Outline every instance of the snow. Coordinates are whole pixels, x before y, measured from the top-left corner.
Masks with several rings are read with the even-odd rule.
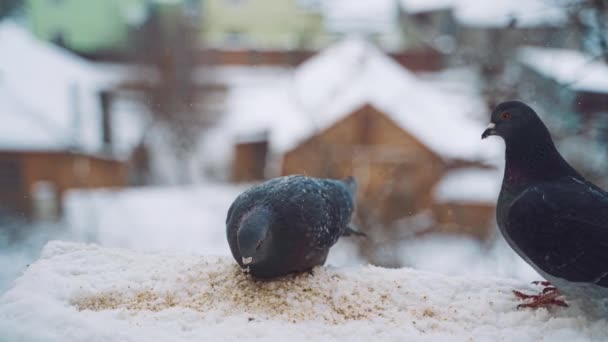
[[[490,245],[481,243],[477,240],[466,236],[443,234],[431,234],[403,242],[398,250],[398,255],[403,264],[416,269],[434,272],[452,276],[489,277],[511,278],[531,282],[539,279],[539,275],[520,257],[512,250],[502,238],[498,238]]]
[[[81,241],[94,242],[106,247],[119,247],[145,251],[156,250],[169,250],[209,255],[230,255],[225,232],[225,222],[228,209],[236,197],[248,188],[250,184],[239,185],[216,183],[206,183],[187,187],[149,187],[141,189],[117,190],[73,190],[68,192],[64,201],[66,223],[70,230],[66,237],[73,241]],[[357,252],[347,239],[339,243],[337,248],[332,250],[327,263],[338,266],[358,264]]]
[[[550,1],[542,0],[501,0],[489,1],[467,0],[454,0],[454,15],[458,22],[464,25],[474,27],[505,27],[509,25],[512,20],[516,20],[516,27],[558,26],[565,23],[567,19],[567,14],[566,7]]]
[[[398,8],[396,0],[326,0],[321,3],[321,11],[323,18],[324,25],[329,32],[338,33],[351,33],[355,32],[364,33],[390,33],[395,32],[398,28]]]
[[[80,92],[80,97],[87,103],[80,103],[86,108],[81,108],[82,140],[78,142],[88,149],[96,148],[95,144],[98,124],[90,114],[94,99],[87,97],[87,93],[97,90],[97,82],[102,80],[102,75],[98,73],[83,60],[47,43],[39,41],[23,28],[12,22],[0,22],[0,81],[3,86],[3,91],[25,110],[17,112],[3,112],[3,116],[17,116],[38,115],[54,125],[57,131],[61,133],[60,140],[50,146],[64,146],[72,142],[76,137],[72,100],[73,93]],[[13,127],[3,125],[2,137],[6,131],[13,131],[10,137],[20,136],[19,142],[26,148],[40,146],[29,146],[27,139],[29,135],[27,130],[18,132],[14,131]],[[36,118],[31,118],[32,125],[40,124]]]
[[[171,249],[196,253],[226,255],[229,250],[225,236],[225,220],[228,209],[232,202],[247,186],[215,184],[201,184],[190,188],[170,187],[151,187],[127,190],[75,190],[68,192],[64,201],[66,219],[75,239],[82,241],[94,241],[104,246],[113,247],[121,247],[144,250]]]
[[[428,12],[438,10],[451,9],[454,4],[455,0],[401,0],[400,3],[401,6],[405,12],[413,14],[424,12]]]
[[[487,111],[478,93],[472,93],[468,85],[457,87],[457,82],[450,82],[450,91],[443,89],[438,83],[419,78],[402,67],[371,44],[360,38],[349,38],[321,52],[298,67],[291,76],[286,75],[265,86],[247,87],[235,87],[230,90],[227,101],[227,114],[221,130],[232,136],[256,134],[264,130],[269,131],[271,146],[274,152],[281,154],[293,148],[316,132],[325,129],[364,105],[369,104],[385,113],[408,132],[416,137],[441,157],[477,160],[495,160],[500,154],[500,146],[492,142],[483,145],[478,137],[486,125],[479,117]]]
[[[101,90],[107,89],[118,82],[122,76],[95,65],[54,45],[39,40],[17,23],[5,20],[0,22],[0,91],[0,114],[4,120],[0,128],[0,148],[16,150],[64,150],[74,148],[90,153],[96,153],[103,149],[101,123],[101,112],[98,95]],[[121,138],[122,131],[118,125],[114,131]],[[130,145],[120,146],[124,151]]]
[[[66,222],[71,230],[60,238],[75,241],[94,242],[106,247],[128,248],[142,251],[167,250],[206,255],[230,255],[225,235],[225,218],[232,201],[250,185],[209,184],[186,187],[161,187],[115,191],[105,190],[82,190],[69,192],[65,201]],[[427,236],[423,239],[414,239],[410,241],[373,241],[374,249],[381,251],[397,251],[400,263],[420,269],[452,275],[499,276],[532,281],[538,278],[535,272],[509,248],[500,243],[489,246],[480,244],[477,240],[453,236]],[[339,240],[338,244],[332,248],[327,263],[336,267],[359,265],[365,263],[359,252],[356,239],[346,238]]]
[[[434,190],[434,199],[440,203],[445,202],[468,203],[479,203],[494,204],[497,200],[501,185],[502,179],[502,174],[499,170],[491,169],[487,170],[483,169],[468,168],[466,169],[459,169],[452,171],[445,175]]]
[[[566,22],[567,18],[566,6],[562,6],[555,2],[543,0],[498,0],[490,1],[468,0],[401,0],[400,3],[402,8],[405,12],[414,14],[416,13],[447,9],[452,9],[456,20],[462,25],[472,27],[506,27],[510,24],[512,20],[516,20],[516,27],[558,26]]]
[[[0,117],[2,117],[2,124],[0,127],[0,146],[4,149],[13,150],[17,150],[26,146],[30,148],[45,149],[58,149],[63,147],[66,142],[62,140],[62,132],[54,125],[45,121],[45,117],[40,117],[29,110],[29,104],[21,103],[12,95],[11,91],[3,82],[0,73]]]
[[[608,65],[597,59],[574,50],[532,47],[523,47],[518,50],[517,55],[517,60],[524,65],[541,74],[559,83],[567,85],[576,90],[603,93],[608,93]]]
[[[14,287],[0,298],[0,335],[9,340],[46,341],[66,340],[95,342],[117,340],[126,341],[259,340],[279,339],[302,340],[398,340],[413,339],[425,341],[563,340],[586,341],[608,339],[608,322],[584,312],[581,303],[571,299],[569,308],[530,310],[516,310],[518,302],[510,290],[535,291],[535,287],[519,281],[483,277],[452,277],[405,268],[392,270],[368,266],[339,268],[327,267],[316,268],[313,275],[290,276],[274,281],[255,281],[242,273],[231,258],[193,255],[172,252],[150,253],[63,242],[51,242],[45,247],[39,260],[30,266]]]

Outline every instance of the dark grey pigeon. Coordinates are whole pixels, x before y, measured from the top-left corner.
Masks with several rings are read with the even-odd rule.
[[[556,149],[548,130],[532,108],[521,102],[510,101],[502,103],[493,111],[488,129],[483,133],[482,138],[494,135],[502,137],[506,144],[506,161],[504,177],[497,205],[497,221],[501,232],[511,247],[537,271],[553,285],[537,295],[528,295],[515,291],[518,297],[532,301],[519,307],[537,307],[551,305],[568,306],[557,298],[560,292],[568,298],[581,298],[598,305],[604,312],[608,312],[608,194],[587,180],[565,161]]]
[[[359,234],[349,227],[355,203],[356,182],[352,177],[342,180],[321,179],[296,175],[276,178],[255,186],[241,194],[233,203],[228,212],[226,224],[228,242],[233,256],[239,265],[250,272],[253,276],[261,278],[273,278],[296,272],[307,271],[318,265],[324,264],[330,249],[342,235]]]

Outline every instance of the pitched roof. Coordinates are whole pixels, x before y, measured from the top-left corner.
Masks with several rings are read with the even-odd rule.
[[[608,93],[608,65],[602,61],[575,50],[532,47],[523,47],[518,50],[517,55],[517,60],[538,73],[553,80],[558,83],[566,85],[575,90],[603,93]]]
[[[93,64],[52,44],[38,40],[17,23],[3,20],[0,24],[0,89],[0,114],[2,121],[0,128],[0,149],[23,150],[76,150],[87,153],[99,153],[103,147],[101,132],[101,112],[98,95],[101,90],[111,87],[119,79],[115,73],[109,73]],[[117,127],[115,134],[120,134],[122,129]]]
[[[326,49],[297,68],[291,76],[280,79],[266,87],[238,87],[230,90],[226,126],[237,134],[248,134],[257,130],[269,130],[272,148],[281,153],[293,148],[307,138],[337,122],[365,104],[370,104],[387,115],[404,129],[418,139],[441,157],[474,160],[487,160],[500,155],[494,144],[482,144],[479,137],[485,126],[479,116],[485,114],[486,110],[478,94],[459,87],[441,89],[436,81],[423,80],[405,69],[371,44],[361,39],[351,38]]]

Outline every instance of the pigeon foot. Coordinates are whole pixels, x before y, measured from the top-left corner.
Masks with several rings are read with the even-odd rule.
[[[558,290],[547,281],[538,281],[532,283],[538,285],[546,286],[539,294],[533,295],[528,295],[516,290],[513,290],[514,295],[521,300],[531,300],[530,302],[518,305],[517,307],[518,309],[527,308],[535,309],[543,307],[549,307],[555,305],[555,306],[568,307],[568,304],[564,301],[556,298],[561,295]]]

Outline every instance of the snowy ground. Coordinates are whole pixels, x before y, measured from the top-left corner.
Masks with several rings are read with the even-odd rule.
[[[531,291],[536,290],[525,282],[492,278],[468,277],[452,277],[408,269],[391,270],[367,266],[357,266],[342,268],[325,267],[315,269],[314,275],[290,276],[274,282],[255,282],[240,271],[230,258],[163,252],[150,253],[63,242],[51,242],[45,247],[41,259],[29,267],[13,288],[0,298],[0,335],[10,341],[139,341],[266,340],[276,338],[330,340],[363,340],[376,339],[402,341],[409,338],[425,341],[483,341],[512,340],[583,341],[608,339],[608,322],[582,313],[580,303],[572,302],[569,308],[533,311],[515,309],[518,302],[511,293],[512,289]]]

